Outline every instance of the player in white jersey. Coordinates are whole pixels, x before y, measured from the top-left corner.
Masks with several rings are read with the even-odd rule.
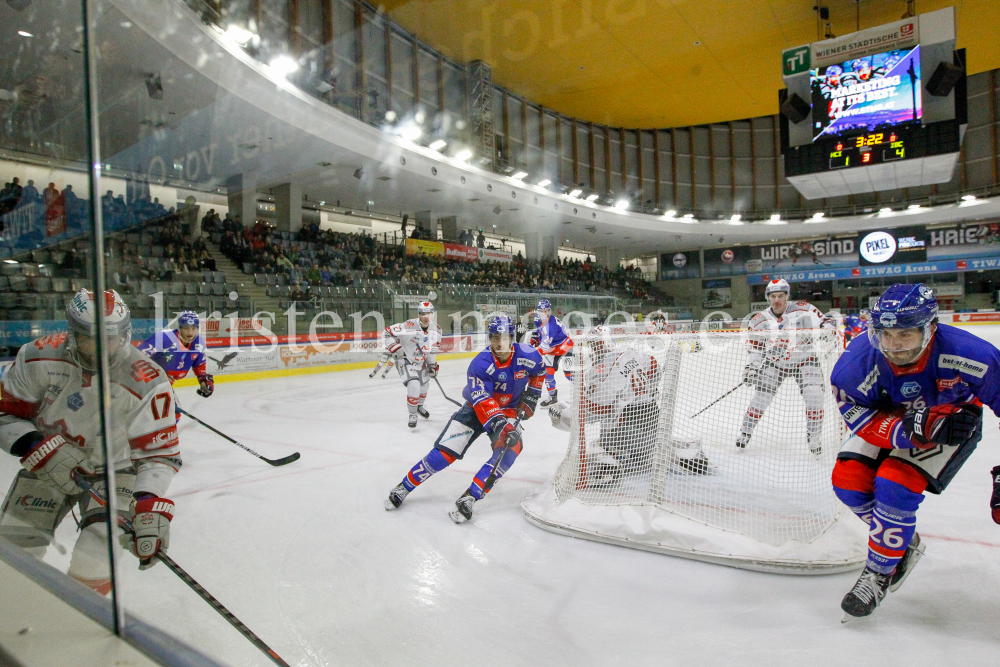
[[[787,281],[776,278],[765,287],[765,294],[770,304],[769,308],[755,314],[749,319],[747,339],[749,358],[744,370],[743,381],[754,389],[754,394],[746,411],[736,445],[741,449],[746,448],[757,424],[772,401],[781,384],[788,378],[793,378],[797,383],[805,403],[807,438],[810,451],[815,454],[821,453],[820,432],[822,428],[824,380],[818,359],[815,338],[808,330],[824,329],[836,332],[836,323],[806,301],[788,302],[790,287]]]
[[[115,291],[108,291],[97,300],[89,290],[80,290],[67,306],[69,333],[46,336],[24,345],[0,383],[0,448],[19,458],[23,467],[13,482],[0,511],[0,533],[41,559],[59,524],[74,507],[80,509],[79,533],[67,574],[104,595],[110,590],[107,544],[107,514],[103,507],[77,485],[72,476],[81,475],[106,498],[100,407],[100,384],[95,377],[99,363],[96,356],[97,308],[103,307],[109,372],[110,422],[109,465],[114,465],[118,512],[135,526],[135,533],[119,537],[121,544],[140,559],[140,570],[153,566],[152,557],[169,546],[169,525],[173,515],[173,503],[163,497],[181,464],[173,407],[174,396],[165,371],[131,345],[130,311]]]
[[[407,391],[408,425],[411,429],[416,427],[418,414],[426,419],[430,416],[424,405],[430,380],[436,376],[439,366],[436,362],[436,356],[442,337],[442,329],[436,324],[435,307],[429,302],[422,302],[417,306],[418,318],[387,326],[383,332],[382,339],[385,349],[382,362],[391,355],[398,359],[397,367]]]
[[[599,325],[590,335],[590,358],[582,373],[582,417],[586,425],[600,423],[598,441],[587,445],[588,457],[595,462],[587,469],[588,486],[597,487],[613,483],[626,474],[647,468],[651,460],[659,419],[659,388],[661,376],[659,364],[650,351],[652,341],[641,338],[632,338],[627,347],[615,349],[620,343],[612,342],[607,330]],[[706,474],[709,470],[708,462],[698,448],[675,456],[674,462],[691,473]],[[549,409],[550,420],[557,429],[570,432],[572,427],[572,411],[570,403],[561,401]],[[643,325],[641,333],[654,333]]]

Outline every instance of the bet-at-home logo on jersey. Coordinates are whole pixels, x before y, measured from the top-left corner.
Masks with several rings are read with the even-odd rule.
[[[806,72],[810,69],[811,61],[810,47],[807,45],[786,50],[782,52],[783,74],[786,77]]]

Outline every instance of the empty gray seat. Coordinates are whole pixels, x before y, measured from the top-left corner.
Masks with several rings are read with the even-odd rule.
[[[180,295],[184,294],[184,283],[178,281],[174,281],[170,283],[171,287],[170,290],[172,294],[176,295]]]
[[[23,275],[15,275],[9,276],[10,288],[15,291],[27,291],[29,288],[29,284],[28,277]]]
[[[207,296],[211,295],[211,284],[204,282],[198,284],[198,294],[202,296]]]
[[[194,296],[198,294],[198,287],[199,283],[193,282],[184,282],[185,288],[185,294]]]

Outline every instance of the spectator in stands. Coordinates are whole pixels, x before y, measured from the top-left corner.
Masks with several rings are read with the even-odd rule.
[[[485,247],[486,240],[482,229],[480,229],[476,242],[477,247],[481,249]]]
[[[21,200],[22,205],[30,204],[39,200],[39,193],[34,185],[34,181],[29,179],[23,190]]]
[[[50,182],[47,187],[43,192],[44,203],[47,208],[53,205],[59,196],[59,192],[56,188],[54,183]]]

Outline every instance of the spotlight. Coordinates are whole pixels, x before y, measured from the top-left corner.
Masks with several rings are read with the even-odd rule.
[[[738,222],[740,221],[742,216],[739,214],[733,214],[730,219],[733,222]]]
[[[595,194],[591,194],[586,197],[586,201],[590,202],[594,202],[595,201],[599,198],[599,194],[593,193]]]
[[[149,74],[145,81],[148,95],[151,99],[162,100],[164,91],[162,86],[160,74]]]
[[[582,190],[580,189],[573,189],[568,193],[570,197],[578,197],[581,193],[582,195]]]
[[[614,205],[615,208],[623,211],[629,209],[629,201],[624,199],[617,201]]]
[[[405,139],[412,142],[416,142],[422,134],[422,130],[416,125],[408,125],[401,130],[400,135]]]
[[[551,184],[553,182],[549,179],[544,179],[537,184],[537,185],[541,187],[545,187]]]
[[[821,211],[814,213],[812,217],[814,219],[821,219],[825,217],[825,213]]]
[[[694,215],[689,213],[690,214],[686,214],[682,217],[685,219],[687,219],[689,220],[694,218]]]
[[[285,77],[299,69],[299,65],[293,59],[286,55],[281,55],[271,60],[269,67],[274,73],[281,77]]]
[[[463,149],[456,154],[455,158],[463,162],[469,160],[473,155],[471,150],[467,149]]]
[[[364,175],[364,173],[363,168],[360,167],[355,170],[353,175],[355,178],[361,180]]]
[[[444,139],[439,139],[429,144],[429,148],[432,150],[438,151],[442,149],[448,144]]]
[[[21,30],[17,31],[17,34],[24,37],[29,37],[27,38],[33,37],[33,34],[29,32]]]
[[[254,36],[254,33],[235,25],[230,25],[226,30],[224,34],[235,42],[241,46],[246,46]]]
[[[770,220],[773,221],[779,221],[781,218],[780,214],[776,213],[770,216]]]
[[[893,209],[890,207],[884,207],[880,209],[880,213],[885,214],[892,213]]]
[[[677,210],[670,210],[666,211],[665,216],[666,217],[670,218],[675,217],[677,212],[675,211]]]
[[[522,171],[518,171],[511,176],[511,177],[518,180],[525,178],[529,174],[526,172]]]
[[[384,117],[385,121],[390,123],[396,120],[397,115],[395,111],[390,110],[385,113]]]
[[[961,200],[966,201],[974,201],[978,198],[976,196],[969,194],[962,196]]]
[[[914,210],[922,208],[921,207],[921,205],[917,204],[912,204],[908,206],[909,211],[910,210]]]

